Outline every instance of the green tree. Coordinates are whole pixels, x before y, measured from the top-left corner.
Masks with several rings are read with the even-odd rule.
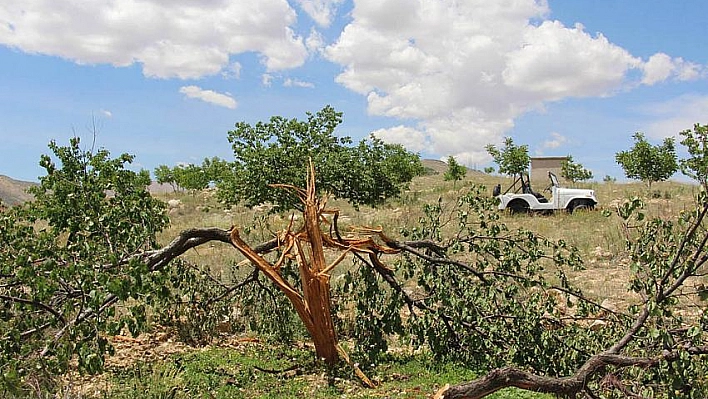
[[[683,138],[681,144],[685,146],[690,156],[689,158],[680,160],[680,167],[683,174],[694,179],[700,183],[703,187],[708,189],[708,126],[697,123],[694,125],[693,130],[688,129],[679,133]]]
[[[447,162],[448,168],[444,174],[444,181],[453,181],[453,185],[458,181],[463,179],[467,172],[467,168],[457,162],[453,156],[449,156]]]
[[[275,204],[275,210],[290,209],[300,207],[300,201],[290,193],[271,185],[275,184],[288,184],[304,188],[310,158],[317,167],[316,186],[318,190],[332,194],[336,198],[343,198],[355,205],[380,205],[388,198],[397,196],[407,187],[412,178],[424,172],[419,156],[406,151],[402,146],[384,143],[376,137],[365,139],[354,146],[351,137],[335,135],[335,130],[342,121],[342,114],[327,106],[315,114],[308,113],[306,121],[275,116],[267,123],[259,122],[253,126],[244,122],[236,123],[236,130],[228,132],[228,139],[233,148],[235,159],[232,165],[232,173],[227,175],[218,185],[220,198],[227,203],[236,203],[243,201],[248,207],[268,202]]]
[[[661,145],[651,145],[642,133],[638,132],[633,135],[635,142],[634,146],[629,150],[623,151],[616,153],[616,161],[624,170],[626,177],[644,181],[651,188],[652,183],[666,180],[674,174],[678,169],[677,157],[673,138],[666,138]]]
[[[230,173],[230,166],[228,162],[217,157],[204,158],[201,167],[193,164],[183,165],[178,165],[172,168],[165,165],[160,165],[154,170],[154,174],[158,183],[170,184],[175,192],[179,189],[186,189],[193,192],[207,188],[211,184],[215,184],[227,178]]]
[[[495,170],[495,168],[490,166],[491,167],[486,167],[484,168],[484,172],[488,174],[493,174]]]
[[[177,185],[187,190],[193,194],[197,191],[207,188],[210,182],[210,179],[205,169],[197,165],[191,164],[186,165],[179,165],[173,168],[173,172]]]
[[[572,156],[568,154],[568,156],[561,164],[561,176],[571,182],[572,185],[579,181],[583,181],[588,180],[593,178],[593,172],[583,167],[581,164],[574,162]]]
[[[174,170],[165,165],[159,165],[154,171],[154,175],[158,184],[169,184],[172,188],[175,193],[178,189],[178,185],[175,179]]]
[[[515,145],[512,138],[506,137],[504,144],[504,148],[498,149],[495,145],[490,144],[485,147],[487,151],[492,157],[494,161],[498,166],[498,172],[501,174],[506,174],[510,176],[518,176],[528,172],[530,161],[530,157],[528,153],[528,145],[523,145],[519,146]]]
[[[163,202],[151,197],[145,188],[150,182],[149,172],[125,170],[134,157],[125,153],[113,160],[105,149],[95,153],[81,150],[79,138],[74,138],[66,148],[51,141],[49,147],[55,157],[42,156],[40,164],[46,172],[38,186],[30,188],[35,200],[0,213],[0,368],[0,386],[11,392],[33,373],[39,382],[45,376],[65,370],[73,358],[78,358],[79,371],[96,372],[102,368],[104,353],[111,350],[104,333],[115,333],[125,326],[136,333],[146,319],[144,298],[160,295],[163,275],[150,273],[145,263],[136,259],[135,254],[157,249],[156,235],[168,223]],[[121,316],[111,305],[129,298],[135,299]]]
[[[215,184],[221,181],[231,173],[230,166],[228,162],[218,157],[214,157],[210,158],[205,158],[202,163],[201,167],[204,171],[207,180],[208,178],[209,184]]]

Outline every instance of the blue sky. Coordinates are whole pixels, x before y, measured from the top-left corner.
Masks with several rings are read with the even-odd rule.
[[[593,171],[598,180],[607,175],[623,180],[613,155],[632,146],[632,133],[642,130],[655,144],[697,123],[708,123],[708,25],[703,21],[708,7],[704,0],[585,1],[483,0],[229,0],[25,0],[0,3],[0,174],[31,181],[42,173],[37,161],[52,138],[64,145],[75,134],[89,147],[94,124],[98,143],[116,156],[124,151],[136,155],[135,167],[152,170],[160,164],[199,163],[206,157],[232,158],[227,133],[239,120],[254,123],[278,115],[301,118],[330,104],[345,115],[338,133],[360,139],[373,133],[386,141],[400,143],[425,158],[443,159],[451,155],[473,168],[493,165],[483,146],[501,143],[505,135],[529,147],[532,155],[570,155]]]

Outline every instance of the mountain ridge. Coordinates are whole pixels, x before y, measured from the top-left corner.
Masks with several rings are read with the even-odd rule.
[[[27,201],[33,198],[32,194],[27,193],[27,189],[38,184],[36,183],[18,180],[12,178],[4,175],[0,175],[0,200],[4,206],[13,206]]]

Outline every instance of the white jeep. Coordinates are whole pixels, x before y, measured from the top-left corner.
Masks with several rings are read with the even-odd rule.
[[[500,201],[498,208],[501,210],[508,209],[513,213],[523,213],[531,211],[549,212],[557,210],[566,210],[571,212],[582,209],[593,209],[598,203],[594,190],[584,189],[563,188],[559,185],[557,177],[550,170],[548,173],[551,183],[549,187],[544,190],[550,192],[550,199],[537,192],[533,192],[527,175],[525,181],[523,175],[519,176],[514,183],[505,193],[501,194],[501,185],[497,185],[493,191],[493,195],[497,197]],[[516,189],[520,181],[520,192],[513,192],[512,189]]]

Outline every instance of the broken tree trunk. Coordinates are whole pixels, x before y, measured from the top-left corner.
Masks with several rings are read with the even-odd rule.
[[[319,225],[322,210],[315,192],[315,182],[314,169],[311,163],[306,195],[304,199],[305,206],[304,211],[305,232],[308,239],[309,261],[299,241],[295,241],[298,251],[298,262],[300,266],[304,299],[313,321],[313,331],[310,331],[318,357],[324,359],[326,363],[333,364],[338,360],[337,339],[331,314],[330,287],[330,279],[324,253],[322,234]]]
[[[391,248],[385,244],[391,240],[384,236],[382,230],[365,227],[358,228],[361,237],[350,237],[342,238],[338,231],[336,220],[338,215],[338,211],[325,209],[326,199],[321,200],[316,196],[314,167],[311,162],[306,191],[290,185],[273,185],[273,186],[292,190],[299,196],[304,206],[303,211],[304,225],[297,231],[291,231],[292,225],[278,234],[277,241],[281,254],[279,259],[273,263],[269,262],[240,238],[238,230],[233,227],[230,233],[230,241],[246,258],[275,284],[286,296],[294,307],[313,341],[317,356],[329,365],[335,365],[341,358],[351,365],[357,374],[367,386],[375,386],[349,358],[339,345],[331,313],[330,282],[330,273],[350,253],[367,254],[378,269],[389,271],[378,259],[379,254],[399,253],[399,249]],[[299,268],[301,283],[301,292],[281,275],[280,269],[285,260],[295,260]],[[340,251],[340,255],[331,264],[327,264],[325,248]],[[321,223],[329,224],[329,233],[325,234],[321,228]],[[379,244],[372,238],[377,235],[384,244]],[[325,215],[333,216],[331,222],[326,219]]]
[[[280,247],[282,255],[275,264],[271,264],[246,244],[240,237],[237,228],[232,228],[231,241],[240,252],[269,278],[289,299],[304,324],[314,343],[317,356],[329,365],[334,365],[339,359],[337,336],[331,314],[330,285],[329,271],[342,260],[343,256],[330,266],[326,265],[323,234],[320,228],[324,207],[316,197],[314,169],[311,163],[308,179],[308,186],[306,191],[295,187],[283,185],[278,186],[295,190],[304,204],[304,227],[297,232],[288,229],[279,235]],[[299,266],[302,288],[302,294],[280,275],[280,268],[285,259],[295,259]]]
[[[279,273],[280,263],[270,264],[239,237],[238,230],[234,228],[231,232],[231,240],[234,245],[245,257],[268,277],[286,296],[294,307],[308,332],[312,338],[318,358],[322,359],[328,364],[333,365],[338,361],[337,342],[336,333],[333,326],[329,302],[329,278],[323,275],[319,275],[308,266],[304,258],[299,258],[303,291],[302,295],[286,280]],[[305,252],[301,247],[299,252]]]

